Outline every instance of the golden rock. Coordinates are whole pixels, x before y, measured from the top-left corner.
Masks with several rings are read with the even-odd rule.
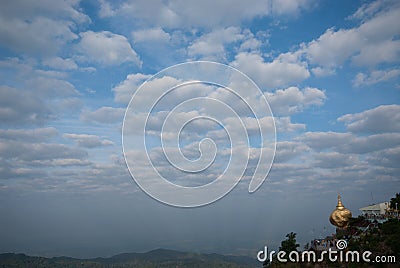
[[[335,210],[334,209],[329,218],[331,224],[339,228],[347,228],[349,223],[349,221],[352,216],[351,211],[346,208],[343,205],[340,198],[340,194],[338,194],[338,203]]]

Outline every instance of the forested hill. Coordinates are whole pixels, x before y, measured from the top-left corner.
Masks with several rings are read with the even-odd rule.
[[[180,267],[184,268],[189,267],[193,268],[200,267],[235,267],[239,268],[262,267],[258,261],[254,258],[242,256],[235,256],[215,254],[202,254],[163,249],[158,249],[144,253],[125,253],[106,258],[81,259],[66,257],[57,257],[49,258],[32,256],[28,256],[24,254],[4,253],[0,255],[0,267],[27,267],[44,268],[91,267],[101,268],[105,267],[110,268],[125,267],[157,268],[166,267]]]

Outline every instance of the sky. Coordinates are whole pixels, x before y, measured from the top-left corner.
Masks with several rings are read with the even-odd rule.
[[[287,233],[296,232],[301,246],[312,239],[332,234],[334,230],[328,219],[337,202],[337,193],[341,194],[343,203],[356,217],[360,208],[375,203],[387,201],[399,191],[400,181],[400,2],[387,0],[369,1],[268,0],[235,1],[87,0],[0,1],[0,252],[20,252],[33,255],[86,257],[109,256],[124,252],[143,252],[158,248],[255,256],[265,246],[277,249]],[[196,60],[217,62],[235,68],[254,81],[271,108],[276,128],[276,152],[268,177],[256,192],[249,194],[248,188],[255,166],[252,153],[242,179],[232,191],[216,202],[196,208],[183,208],[167,205],[152,198],[143,191],[133,179],[125,161],[122,140],[122,126],[125,112],[132,97],[144,82],[167,67]],[[243,152],[241,147],[230,147],[229,138],[238,136],[239,128],[226,113],[219,113],[221,121],[203,120],[190,121],[182,130],[179,143],[189,161],[200,157],[198,145],[203,138],[213,139],[217,150],[214,166],[207,171],[192,174],[172,167],[160,145],[161,136],[173,147],[174,131],[159,134],[168,112],[175,108],[182,121],[198,116],[212,115],[211,102],[181,108],[178,104],[192,98],[212,97],[240,110],[240,101],[231,96],[226,88],[196,83],[188,88],[181,87],[154,110],[145,135],[149,140],[146,146],[155,169],[169,180],[184,186],[203,185],[212,181],[231,164],[227,152],[235,156]],[[131,171],[142,178],[155,179],[144,167],[143,133],[134,127],[143,120],[138,112],[133,114],[129,149],[125,151]],[[237,117],[243,120],[251,136],[246,150],[260,149],[252,116],[241,110]],[[161,76],[154,80],[161,87],[168,87],[176,77]],[[269,112],[255,119],[272,132]],[[155,101],[153,94],[142,91],[137,102]],[[256,103],[250,102],[253,109],[263,110]],[[272,147],[263,148],[270,156]]]

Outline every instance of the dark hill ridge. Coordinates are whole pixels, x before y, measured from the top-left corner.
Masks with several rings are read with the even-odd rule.
[[[145,268],[162,267],[222,267],[240,267],[244,268],[253,267],[263,267],[255,258],[243,256],[233,256],[217,254],[203,254],[163,249],[157,249],[143,253],[123,253],[107,258],[80,259],[68,257],[56,257],[50,258],[30,256],[23,254],[5,253],[0,255],[0,267],[33,267],[37,268],[46,267],[85,267],[105,267],[109,268],[124,267],[141,267]]]

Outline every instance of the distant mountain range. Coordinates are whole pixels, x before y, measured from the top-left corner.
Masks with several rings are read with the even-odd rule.
[[[262,264],[254,258],[243,256],[235,256],[216,254],[203,254],[186,252],[164,249],[158,249],[143,253],[126,253],[120,254],[107,258],[80,259],[68,257],[57,257],[49,258],[32,256],[28,256],[24,254],[6,253],[0,254],[0,267],[11,267],[60,268],[79,267],[114,268],[121,267],[126,268],[130,267],[153,268],[164,268],[175,267],[184,268],[189,267],[193,268],[202,267],[209,268],[216,267],[220,268],[224,267],[247,268],[262,267]]]

